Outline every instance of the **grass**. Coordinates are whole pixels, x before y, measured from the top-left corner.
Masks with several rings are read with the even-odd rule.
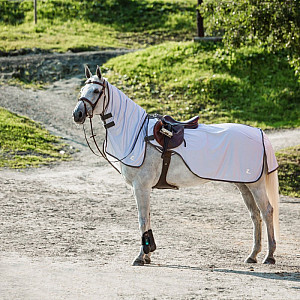
[[[65,160],[70,159],[70,157],[66,150],[66,145],[63,144],[59,138],[52,135],[39,125],[28,118],[14,114],[0,107],[0,167],[20,168],[35,167],[51,163],[60,160]]]
[[[1,50],[5,52],[25,48],[41,48],[39,49],[61,52],[65,52],[69,50],[82,51],[96,49],[104,49],[109,47],[118,48],[125,48],[126,44],[118,40],[116,36],[116,31],[104,25],[89,23],[83,23],[77,20],[63,23],[54,24],[46,23],[36,26],[32,23],[27,23],[16,26],[0,25],[0,30]],[[105,32],[105,34],[99,38],[99,32]],[[131,46],[135,47],[138,45],[133,43]]]
[[[300,145],[284,149],[276,153],[276,156],[279,164],[278,175],[279,177],[280,193],[287,196],[296,197],[300,198]]]
[[[109,81],[124,91],[130,97],[146,109],[148,113],[170,114],[179,119],[187,119],[198,114],[202,123],[232,122],[241,123],[265,128],[287,128],[300,126],[299,113],[300,85],[284,54],[280,53],[274,55],[257,48],[243,48],[233,51],[226,50],[222,45],[194,43],[190,42],[180,43],[168,42],[119,57],[114,58],[105,64],[104,68]]]
[[[0,0],[0,38],[1,42],[0,49],[5,52],[23,48],[32,48],[37,47],[42,49],[63,52],[70,50],[76,51],[83,50],[114,48],[140,48],[152,44],[157,44],[164,40],[179,40],[190,39],[194,36],[196,29],[195,17],[196,13],[196,2],[192,0],[187,1],[177,0],[106,0],[98,1],[58,0],[38,1],[38,24],[34,26],[32,1],[16,2],[4,2]]]
[[[144,48],[150,45],[160,45],[110,60],[105,66],[108,79],[151,113],[170,114],[180,119],[186,119],[199,113],[201,122],[205,123],[224,122],[237,122],[265,128],[287,128],[300,126],[299,119],[299,82],[290,68],[285,53],[271,55],[259,49],[245,48],[234,51],[227,51],[222,45],[183,43],[162,43],[166,41],[179,41],[190,40],[196,33],[196,0],[104,0],[100,1],[58,0],[38,1],[38,25],[33,25],[33,1],[8,1],[4,2],[0,0],[0,53],[27,48],[38,48],[51,51],[64,52],[70,50],[75,52],[80,51],[114,48]],[[46,164],[62,159],[69,159],[60,140],[52,135],[29,119],[11,113],[0,108],[0,167],[21,168]],[[278,152],[280,188],[282,194],[299,197],[299,146]]]
[[[26,80],[28,79],[22,78],[11,78],[6,80],[0,79],[0,84],[3,83],[7,84],[11,86],[15,86],[26,89],[41,90],[45,89],[49,83],[48,81]],[[1,67],[0,69],[1,71]]]

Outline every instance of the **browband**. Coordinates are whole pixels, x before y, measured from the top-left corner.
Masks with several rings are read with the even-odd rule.
[[[88,81],[84,83],[89,84],[97,84],[103,87],[106,87],[105,81],[103,81],[103,83],[95,81]]]

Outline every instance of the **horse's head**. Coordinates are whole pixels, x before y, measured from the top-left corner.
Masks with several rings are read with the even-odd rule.
[[[85,86],[81,89],[80,93],[80,97],[76,106],[73,111],[73,118],[76,123],[81,124],[85,122],[86,117],[92,118],[94,114],[102,114],[105,108],[105,95],[106,83],[101,74],[99,66],[97,66],[96,75],[93,76],[91,72],[87,66],[85,68],[85,74],[87,79],[85,83]]]

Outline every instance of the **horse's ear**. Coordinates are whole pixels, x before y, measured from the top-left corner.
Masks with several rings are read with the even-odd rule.
[[[86,64],[85,67],[85,75],[88,80],[90,77],[92,77],[92,74],[88,66]]]
[[[100,80],[101,78],[102,77],[100,68],[97,64],[96,75],[97,75]]]

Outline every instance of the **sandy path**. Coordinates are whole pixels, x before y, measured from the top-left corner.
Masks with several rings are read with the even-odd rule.
[[[252,244],[252,225],[246,208],[238,192],[233,186],[223,183],[209,183],[204,186],[176,191],[153,191],[151,204],[152,226],[158,247],[153,256],[153,265],[144,267],[131,267],[131,262],[138,253],[140,241],[135,203],[130,190],[116,172],[90,153],[85,145],[81,129],[74,125],[70,116],[75,103],[80,80],[76,78],[56,83],[46,91],[32,91],[11,87],[0,86],[0,105],[44,123],[49,130],[64,137],[71,145],[79,150],[73,161],[49,167],[19,171],[0,170],[0,299],[292,299],[300,299],[300,219],[299,200],[281,196],[280,215],[282,237],[276,252],[277,264],[273,266],[242,264],[249,252]],[[268,134],[276,149],[300,143],[300,129],[291,131],[273,132]],[[259,256],[259,262],[263,259],[267,246],[264,238],[263,251]]]

